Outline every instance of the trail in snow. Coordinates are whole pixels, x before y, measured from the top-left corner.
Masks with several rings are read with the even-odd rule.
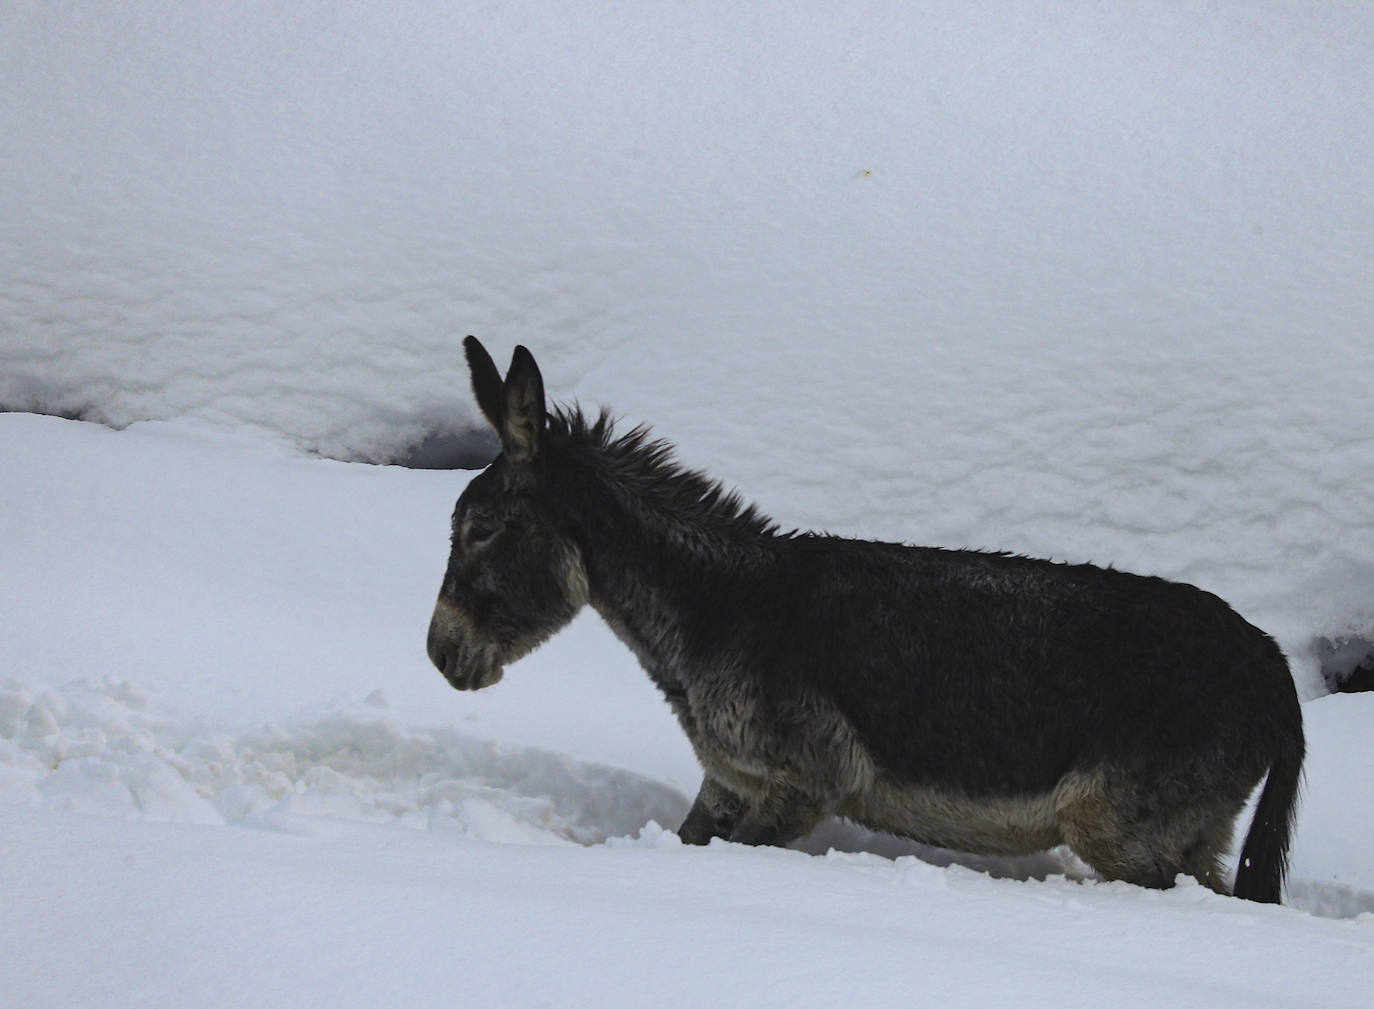
[[[0,679],[0,801],[163,821],[246,825],[296,831],[323,829],[329,821],[384,823],[507,842],[592,844],[636,832],[651,820],[676,825],[690,804],[679,792],[638,775],[532,747],[500,746],[448,728],[416,728],[388,718],[381,690],[349,710],[298,723],[271,723],[240,732],[195,724],[153,703],[148,692],[130,683],[74,683],[60,689],[39,689]]]
[[[180,716],[146,690],[128,682],[80,681],[44,689],[0,679],[0,804],[168,822],[233,825],[311,835],[328,834],[353,823],[434,831],[472,840],[530,844],[626,844],[631,836],[653,845],[683,818],[690,802],[679,791],[637,774],[533,747],[501,745],[451,729],[409,725],[390,716],[380,689],[360,703],[317,717],[232,731]],[[833,820],[793,846],[807,854],[865,853],[973,870],[997,878],[1094,880],[1093,872],[1064,848],[1029,857],[978,856],[940,849]],[[1374,890],[1328,880],[1297,878],[1290,883],[1287,904],[1324,917],[1349,918],[1374,911]]]

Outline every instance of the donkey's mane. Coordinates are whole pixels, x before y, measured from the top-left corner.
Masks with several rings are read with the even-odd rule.
[[[631,498],[651,503],[660,510],[704,528],[764,535],[777,534],[777,523],[720,482],[699,471],[686,468],[674,458],[674,446],[664,438],[654,438],[648,425],[639,424],[622,434],[616,432],[616,420],[604,406],[592,420],[578,406],[553,408],[548,415],[548,433],[554,441],[590,451],[599,470]]]

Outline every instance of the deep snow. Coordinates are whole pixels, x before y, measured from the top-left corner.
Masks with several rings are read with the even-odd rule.
[[[799,1004],[1369,1006],[1374,913],[1368,696],[1323,696],[1318,640],[1374,636],[1374,426],[1366,396],[1374,359],[1374,16],[1362,5],[989,4],[555,5],[176,4],[15,0],[0,18],[0,409],[83,416],[123,430],[14,412],[0,419],[0,1005],[34,1006]],[[469,331],[501,355],[528,343],[554,397],[606,403],[678,442],[684,460],[724,478],[785,524],[940,545],[1011,549],[1186,579],[1221,594],[1286,648],[1303,698],[1311,753],[1286,908],[1246,906],[1186,884],[1164,895],[1100,882],[1064,851],[1024,860],[972,859],[829,823],[793,852],[676,846],[670,833],[698,782],[691,749],[628,652],[589,614],[479,695],[454,694],[427,663],[422,644],[463,474],[368,466],[475,423],[458,341]]]
[[[1162,894],[1060,881],[1023,883],[873,856],[810,857],[790,851],[684,850],[651,833],[638,843],[586,849],[455,841],[446,835],[368,827],[304,837],[203,827],[22,814],[5,819],[5,922],[21,917],[27,927],[5,937],[13,1005],[661,1006],[742,1005],[1033,1005],[1228,1007],[1367,1006],[1371,925],[1315,919],[1291,910],[1236,904],[1193,885]],[[71,943],[76,926],[99,935],[99,942]],[[72,861],[65,870],[50,856],[55,848]]]
[[[1374,868],[1367,856],[1374,797],[1367,774],[1370,695],[1323,696],[1304,705],[1311,749],[1288,905],[1275,909],[1217,897],[1188,882],[1164,895],[1100,881],[1064,851],[1029,859],[973,859],[830,823],[793,852],[722,846],[686,850],[661,828],[680,819],[696,781],[692,757],[668,710],[626,652],[594,618],[582,618],[484,693],[456,694],[429,666],[422,650],[426,612],[444,559],[446,514],[465,476],[296,458],[253,439],[158,423],[117,432],[51,417],[0,415],[5,553],[0,669],[0,947],[9,1005],[453,1005],[698,1005],[712,996],[771,1005],[907,1002],[1236,1006],[1365,1006],[1374,942]]]

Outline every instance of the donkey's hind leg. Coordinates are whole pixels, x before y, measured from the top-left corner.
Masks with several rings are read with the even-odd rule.
[[[1231,848],[1235,821],[1240,811],[1239,806],[1234,811],[1228,808],[1203,826],[1197,834],[1195,842],[1182,853],[1183,871],[1217,893],[1230,895],[1231,891],[1223,864],[1224,855]]]
[[[679,838],[686,844],[698,845],[705,844],[715,837],[729,837],[748,808],[746,800],[707,774],[704,780],[693,805],[678,831]]]
[[[1072,788],[1062,791],[1056,817],[1067,845],[1108,880],[1118,880],[1158,889],[1173,887],[1176,875],[1187,874],[1218,893],[1229,893],[1221,861],[1230,844],[1232,825],[1241,806],[1229,802],[1155,803],[1143,801],[1139,790],[1109,786],[1105,774],[1081,777]]]

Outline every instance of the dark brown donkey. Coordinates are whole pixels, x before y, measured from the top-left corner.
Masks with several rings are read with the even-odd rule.
[[[1105,878],[1164,888],[1181,872],[1225,893],[1221,856],[1229,849],[1234,822],[1257,783],[1268,775],[1242,852],[1233,892],[1258,902],[1280,900],[1304,750],[1301,713],[1286,660],[1274,642],[1215,596],[1189,585],[1087,565],[779,531],[772,522],[706,477],[675,465],[669,447],[640,428],[616,435],[607,416],[546,408],[542,378],[530,353],[519,346],[504,380],[477,339],[464,343],[478,405],[499,435],[503,451],[461,494],[452,521],[452,551],[429,631],[428,654],[453,687],[482,689],[590,604],[630,648],[671,705],[704,770],[704,782],[679,835],[692,844],[719,837],[750,844],[788,844],[831,815],[933,844],[972,852],[1027,853],[1066,843]]]

